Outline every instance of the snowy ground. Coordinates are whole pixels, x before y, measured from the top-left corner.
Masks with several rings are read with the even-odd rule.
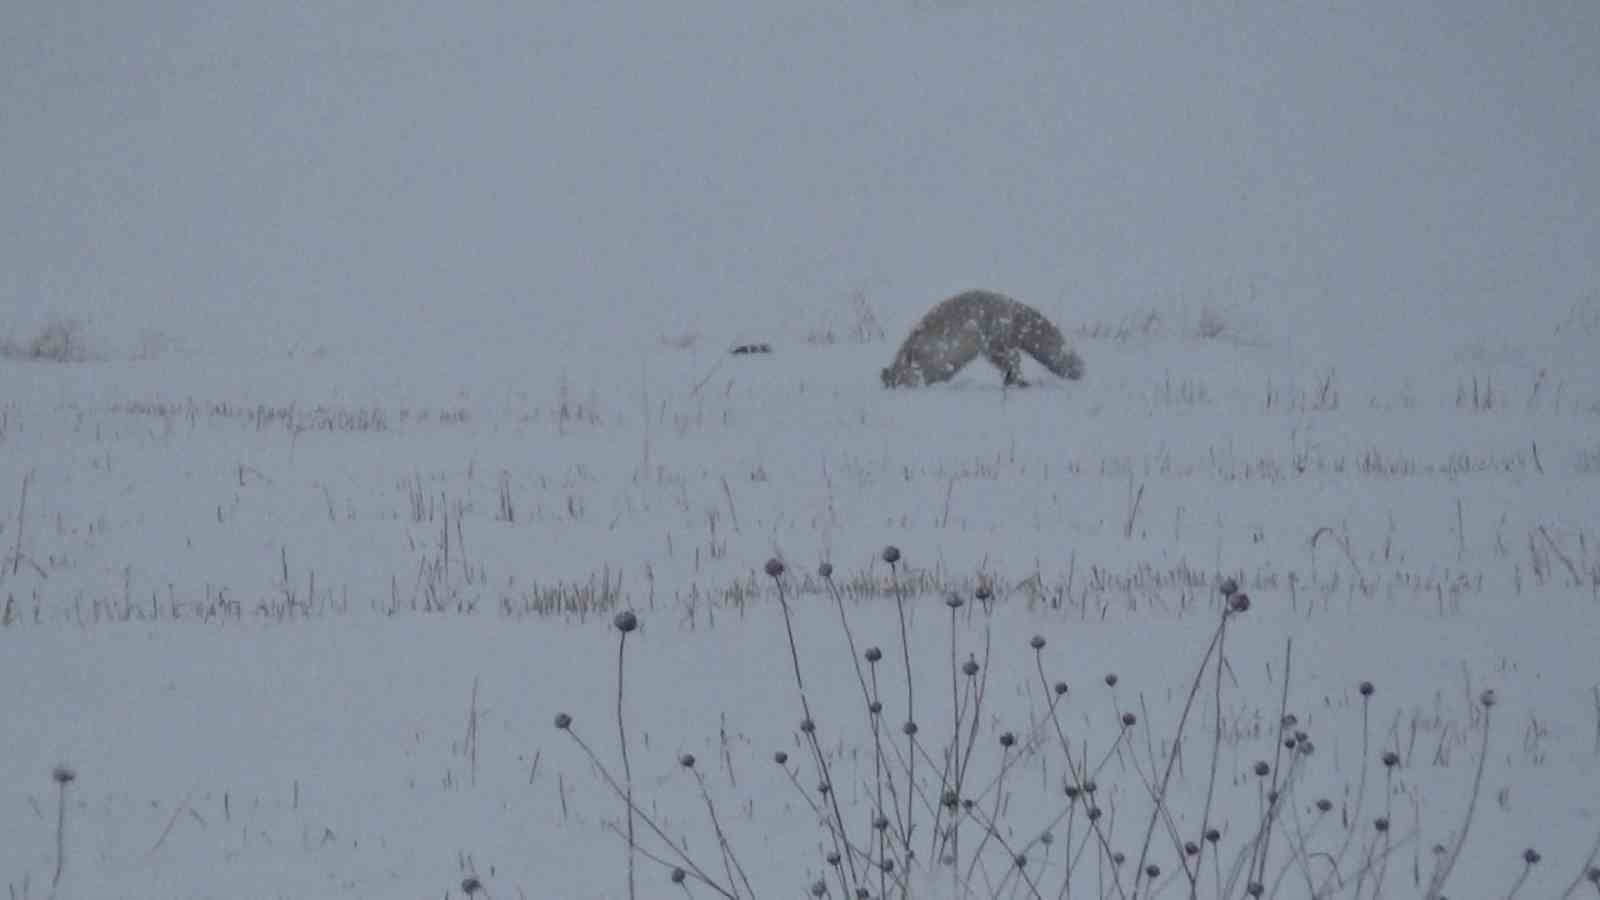
[[[704,807],[676,757],[691,752],[757,892],[792,896],[826,874],[827,833],[771,756],[784,749],[802,787],[818,782],[797,738],[800,707],[767,558],[783,557],[808,695],[855,840],[864,841],[875,783],[868,721],[836,607],[813,571],[831,560],[857,646],[880,645],[885,717],[896,736],[905,717],[900,638],[884,545],[902,548],[920,739],[939,760],[951,731],[951,626],[942,588],[961,592],[955,655],[993,653],[971,771],[982,786],[998,772],[998,734],[1043,738],[1005,776],[1000,834],[1015,848],[1037,837],[1064,807],[1062,758],[1027,639],[1042,635],[1045,674],[1072,687],[1059,715],[1072,741],[1110,759],[1098,780],[1115,813],[1110,844],[1136,858],[1149,805],[1139,774],[1162,769],[1194,673],[1218,619],[1217,577],[1238,576],[1254,604],[1229,630],[1215,812],[1226,865],[1261,819],[1251,763],[1272,758],[1287,641],[1293,640],[1288,705],[1316,746],[1290,799],[1308,831],[1318,796],[1354,818],[1361,764],[1360,680],[1371,680],[1368,768],[1386,747],[1401,754],[1389,793],[1372,770],[1343,875],[1356,873],[1378,809],[1391,803],[1396,843],[1385,883],[1404,896],[1464,815],[1485,720],[1474,697],[1497,689],[1487,771],[1458,882],[1509,889],[1527,845],[1545,854],[1527,890],[1549,897],[1575,875],[1600,827],[1596,639],[1600,557],[1593,488],[1600,466],[1600,384],[1565,330],[1507,363],[1475,354],[1347,376],[1297,368],[1273,347],[1191,336],[1164,322],[1138,335],[1079,321],[1090,378],[1006,393],[980,362],[949,388],[890,393],[873,380],[893,344],[780,345],[770,357],[722,357],[719,346],[655,347],[605,381],[575,354],[536,380],[484,373],[475,383],[411,382],[401,362],[285,359],[247,371],[210,359],[7,365],[0,539],[22,554],[5,572],[6,796],[1,870],[18,895],[46,896],[55,863],[55,765],[70,765],[67,884],[73,896],[455,896],[473,871],[494,896],[616,896],[625,892],[620,800],[552,718],[565,711],[611,772],[618,773],[614,610],[635,608],[643,625],[627,644],[624,707],[638,802],[720,882],[723,873]],[[1169,802],[1184,838],[1196,837],[1217,718],[1210,678],[1195,707]],[[991,842],[970,885],[978,895],[1013,894],[1004,851]],[[1041,893],[1060,889],[1060,844],[1028,852]],[[638,874],[642,896],[671,895],[665,872],[646,862]],[[1315,830],[1312,847],[1335,851],[1345,832],[1330,820]],[[1174,873],[1174,843],[1159,830],[1150,858]],[[992,615],[970,601],[980,579],[996,590]],[[1277,834],[1269,874],[1297,858]],[[916,846],[932,834],[927,810],[917,807]],[[936,798],[940,779],[923,761],[920,786]],[[1280,895],[1307,893],[1296,865]],[[947,872],[912,883],[943,891]],[[1120,712],[1138,716],[1118,746]]]
[[[1420,897],[1471,821],[1448,895],[1557,897],[1594,862],[1600,812],[1600,186],[1592,152],[1600,109],[1594,5],[1419,4],[1360,13],[1245,2],[1223,16],[1153,4],[817,3],[777,8],[698,0],[666,5],[277,6],[28,4],[0,29],[0,507],[0,876],[11,898],[459,898],[607,898],[629,896],[619,709],[635,803],[637,896],[826,896],[1190,897],[1182,844],[1216,828],[1193,870],[1196,896],[1342,897]],[[884,391],[877,374],[926,307],[972,286],[1014,294],[1059,322],[1088,364],[1085,380],[1006,392],[983,362],[938,389]],[[951,844],[939,804],[959,709],[963,813]],[[30,361],[35,336],[75,319],[76,362]],[[878,646],[883,742],[875,742],[856,661]],[[796,659],[833,789],[826,804],[803,732]],[[1227,576],[1251,597],[1213,656]],[[850,866],[829,867],[834,798],[851,846]],[[1284,711],[1315,750],[1280,744]],[[771,355],[729,356],[730,345],[758,340]],[[612,621],[626,609],[641,623],[624,641]],[[666,864],[700,868],[675,886]]]

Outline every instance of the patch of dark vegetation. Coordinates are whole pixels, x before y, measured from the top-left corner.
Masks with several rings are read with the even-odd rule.
[[[0,358],[27,362],[76,363],[88,362],[98,358],[90,346],[83,324],[76,319],[53,319],[45,324],[32,338],[20,341],[10,338],[0,339]]]
[[[152,417],[170,421],[187,421],[193,428],[202,419],[209,421],[238,421],[258,431],[282,429],[291,433],[318,432],[379,433],[401,426],[436,424],[446,426],[462,425],[470,421],[471,415],[465,408],[443,409],[391,409],[374,404],[358,405],[319,404],[303,408],[295,404],[237,404],[226,401],[204,402],[187,399],[182,401],[126,401],[112,405],[110,411],[117,414]]]

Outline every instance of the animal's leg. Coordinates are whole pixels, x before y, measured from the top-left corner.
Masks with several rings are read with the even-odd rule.
[[[1020,353],[1017,349],[1005,350],[992,349],[985,354],[988,361],[1002,372],[1005,386],[1027,387],[1028,383],[1021,377],[1021,358]]]

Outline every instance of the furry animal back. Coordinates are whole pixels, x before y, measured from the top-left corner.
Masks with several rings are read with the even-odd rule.
[[[1027,386],[1021,375],[1021,353],[1026,353],[1060,378],[1081,379],[1085,365],[1077,353],[1067,347],[1063,333],[1038,310],[998,293],[974,289],[938,303],[918,322],[899,349],[891,366],[880,373],[885,387],[907,387],[945,382],[980,355],[1001,371],[1006,386]]]

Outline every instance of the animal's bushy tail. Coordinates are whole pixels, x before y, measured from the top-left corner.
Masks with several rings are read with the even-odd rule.
[[[1058,377],[1073,380],[1082,378],[1085,367],[1082,358],[1068,345],[1062,332],[1044,316],[1030,308],[1030,320],[1022,330],[1020,343],[1025,351]]]
[[[1074,351],[1063,347],[1057,353],[1040,360],[1049,370],[1059,377],[1074,380],[1080,380],[1084,373],[1084,363],[1081,357]]]

